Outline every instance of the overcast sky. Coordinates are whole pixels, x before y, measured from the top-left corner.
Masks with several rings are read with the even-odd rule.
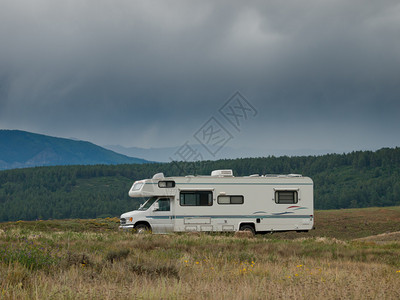
[[[187,141],[197,143],[202,130],[222,125],[228,147],[256,147],[264,149],[309,149],[341,152],[355,150],[400,146],[400,1],[381,0],[225,1],[70,0],[66,1],[44,0],[0,0],[0,128],[24,130],[56,136],[88,140],[100,145],[119,144],[124,146],[153,147],[179,146]],[[224,108],[237,108],[240,101],[246,106],[236,125],[223,116]],[[229,100],[238,90],[244,98]]]

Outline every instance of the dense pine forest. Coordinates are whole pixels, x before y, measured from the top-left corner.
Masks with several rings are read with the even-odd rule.
[[[235,176],[255,174],[279,174],[298,173],[313,178],[315,186],[315,209],[332,209],[400,205],[400,148],[385,148],[377,151],[361,151],[344,154],[331,154],[319,156],[248,158],[228,160],[189,162],[174,162],[162,164],[139,164],[41,167],[0,171],[0,221],[77,218],[91,218],[111,216],[118,216],[122,213],[138,207],[139,200],[128,198],[128,190],[134,180],[148,178],[161,171],[167,176],[188,175],[209,175],[214,169],[233,169]]]

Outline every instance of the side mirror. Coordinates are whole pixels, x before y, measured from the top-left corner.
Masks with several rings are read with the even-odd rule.
[[[154,203],[153,207],[153,211],[158,211],[159,209],[159,203],[157,202],[155,203]]]

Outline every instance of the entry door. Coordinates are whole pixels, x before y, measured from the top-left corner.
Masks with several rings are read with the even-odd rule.
[[[153,210],[152,213],[152,226],[153,232],[158,233],[165,233],[172,232],[174,227],[173,208],[173,200],[172,202],[170,198],[160,198],[157,200],[158,204],[158,210]]]

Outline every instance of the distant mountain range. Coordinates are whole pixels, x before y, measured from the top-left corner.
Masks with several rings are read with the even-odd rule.
[[[89,142],[54,137],[17,130],[0,130],[0,169],[8,169],[41,166],[66,165],[89,165],[100,164],[149,163],[147,160],[134,157],[130,157],[101,147]]]
[[[323,155],[329,153],[333,153],[336,151],[327,149],[322,150],[308,149],[272,149],[266,150],[248,147],[233,148],[233,147],[226,146],[220,149],[214,156],[209,153],[206,148],[199,144],[195,144],[193,145],[189,145],[190,148],[184,148],[188,145],[184,145],[173,147],[148,148],[130,147],[126,147],[119,145],[105,145],[104,148],[129,156],[142,158],[148,160],[160,162],[183,161],[192,161],[186,157],[190,156],[190,151],[193,151],[193,156],[194,158],[197,154],[202,156],[200,160],[209,160],[230,159],[254,157],[281,156],[296,156],[319,155]]]

